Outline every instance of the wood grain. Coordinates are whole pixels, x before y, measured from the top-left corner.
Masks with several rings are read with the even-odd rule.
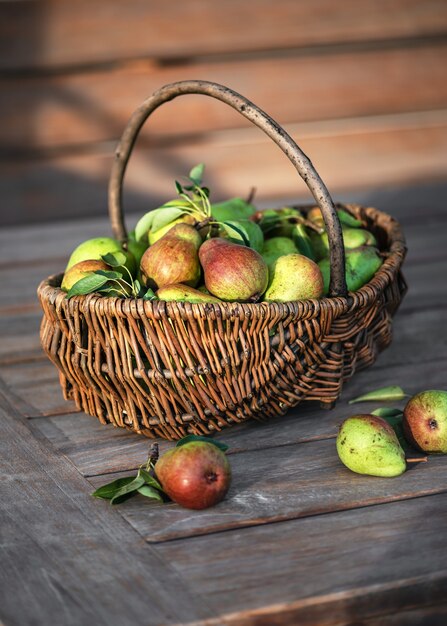
[[[298,3],[291,0],[282,0],[274,6],[267,0],[254,0],[250,5],[231,0],[224,3],[210,3],[203,0],[193,0],[187,4],[174,0],[165,5],[151,0],[132,0],[124,5],[117,0],[96,2],[94,13],[88,0],[78,0],[75,5],[67,1],[51,0],[27,0],[19,4],[10,0],[1,4],[1,28],[0,68],[9,70],[14,69],[88,65],[139,57],[174,60],[206,55],[217,55],[231,51],[236,53],[336,43],[350,41],[358,42],[418,36],[427,36],[444,33],[447,27],[445,4],[440,0],[429,0],[421,7],[419,0],[400,0],[391,4],[385,0],[369,0],[361,3],[347,0],[335,10],[330,0],[308,0]]]
[[[163,85],[195,76],[230,86],[260,106],[281,124],[445,108],[447,104],[447,85],[444,79],[447,60],[447,43],[440,41],[424,45],[332,53],[320,50],[311,55],[271,56],[246,60],[234,58],[222,63],[202,63],[177,67],[160,67],[142,61],[117,68],[50,76],[32,76],[0,79],[0,90],[6,95],[0,102],[0,115],[3,121],[0,138],[8,157],[58,148],[70,149],[119,138],[131,114],[143,100]],[[147,143],[168,141],[170,145],[193,141],[209,132],[247,126],[246,120],[215,100],[198,96],[189,96],[160,109],[151,119],[144,133]]]
[[[161,544],[157,548],[160,554],[195,586],[200,589],[204,600],[211,599],[222,620],[229,612],[237,624],[237,612],[271,606],[264,621],[250,623],[271,624],[267,616],[292,609],[286,621],[278,623],[297,624],[305,623],[306,612],[318,609],[314,623],[319,623],[318,616],[338,617],[339,623],[353,623],[365,613],[371,615],[389,612],[390,604],[396,611],[424,604],[444,603],[447,572],[445,567],[446,547],[444,534],[440,529],[440,522],[447,513],[447,493],[433,496],[273,524]],[[356,599],[360,600],[360,607],[356,605]]]
[[[429,180],[445,180],[445,163],[447,156],[447,110],[341,120],[285,126],[311,159],[330,190],[338,196],[343,189],[380,189],[385,185],[425,183]],[[206,181],[211,188],[213,201],[236,195],[247,196],[252,186],[257,186],[257,197],[262,200],[281,197],[307,197],[304,183],[274,144],[253,127],[208,135],[206,139],[180,147],[137,150],[131,161],[126,178],[124,197],[126,211],[142,213],[161,204],[174,195],[173,181],[185,175],[197,162],[207,163]],[[61,157],[56,160],[4,163],[1,167],[0,193],[10,212],[1,216],[4,224],[61,217],[84,217],[99,214],[106,215],[106,192],[114,146],[108,144],[100,153]]]
[[[49,618],[59,625],[86,623],[115,625],[175,623],[184,619],[189,620],[211,616],[205,601],[198,602],[182,579],[148,546],[143,546],[139,538],[124,521],[109,510],[98,506],[90,497],[84,480],[72,465],[36,440],[4,396],[0,389],[0,417],[2,425],[1,460],[3,496],[1,500],[2,538],[1,598],[2,616],[7,624],[47,623]],[[157,572],[148,586],[146,578],[148,572]],[[177,605],[172,603],[172,592],[177,597]]]

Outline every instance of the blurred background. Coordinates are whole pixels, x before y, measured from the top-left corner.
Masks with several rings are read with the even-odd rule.
[[[446,0],[280,0],[170,1],[140,0],[3,0],[0,4],[0,168],[0,226],[106,215],[108,178],[115,146],[131,113],[149,94],[166,83],[187,79],[205,79],[225,84],[249,98],[283,125],[313,161],[335,199],[375,204],[386,211],[396,203],[419,201],[422,211],[427,188],[443,208],[447,184],[447,5]],[[308,191],[285,156],[265,135],[228,106],[204,96],[184,96],[164,106],[153,115],[144,128],[127,172],[124,199],[127,213],[138,215],[175,196],[174,179],[186,175],[193,165],[203,161],[207,166],[205,179],[215,201],[234,195],[247,196],[252,186],[256,187],[259,206],[309,199]]]

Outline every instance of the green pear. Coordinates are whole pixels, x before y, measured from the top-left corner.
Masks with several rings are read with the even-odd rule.
[[[346,250],[352,249],[367,245],[374,246],[378,245],[375,237],[371,232],[364,229],[347,227],[342,227],[342,233],[344,246]],[[321,233],[323,234],[313,233],[310,236],[315,255],[318,260],[326,257],[329,253],[329,244],[327,232]]]
[[[419,393],[411,398],[408,402],[404,410],[403,425],[405,435],[408,441],[424,452],[435,453],[447,453],[447,391],[441,390],[428,390]]]
[[[202,290],[195,289],[185,284],[169,284],[157,290],[156,294],[159,300],[166,301],[179,301],[193,303],[218,303],[222,302],[221,300]]]
[[[383,477],[392,477],[401,475],[406,469],[405,454],[392,427],[382,417],[366,414],[361,414],[347,418],[341,426],[336,441],[337,452],[342,463],[352,471],[361,474]]]
[[[268,281],[268,268],[262,257],[258,252],[251,248],[237,244],[222,238],[212,238],[205,241],[200,248],[199,253],[200,262],[203,268],[205,284],[210,293],[224,301],[257,302],[265,291]]]
[[[99,237],[84,241],[75,248],[71,255],[66,268],[66,271],[75,264],[85,260],[101,260],[101,257],[109,253],[114,254],[118,252],[124,253],[126,257],[125,264],[133,276],[137,269],[137,266],[133,255],[129,252],[124,251],[120,242],[115,239],[107,237]]]
[[[68,292],[75,283],[90,274],[98,270],[111,270],[110,266],[103,261],[94,259],[95,260],[85,260],[79,262],[67,269],[62,280],[61,289]]]
[[[145,284],[158,288],[175,283],[184,283],[195,288],[200,278],[201,272],[198,256],[198,250],[202,242],[200,235],[194,227],[185,223],[179,223],[169,230],[165,235],[146,250],[141,259],[140,268]]]
[[[293,253],[298,253],[298,250],[294,242],[289,237],[272,237],[272,238],[265,240],[261,253],[261,254],[265,261],[269,266],[275,262],[279,257]]]
[[[382,264],[382,260],[376,248],[365,246],[357,249],[347,251],[345,261],[345,274],[348,291],[355,292],[371,280]],[[318,264],[322,273],[324,282],[324,294],[328,293],[330,277],[330,259],[324,258]]]
[[[317,264],[306,256],[295,253],[292,253],[278,258],[270,267],[270,276],[269,285],[264,296],[264,301],[275,302],[281,302],[310,299],[311,298],[320,298],[323,292],[323,278],[320,270]]]
[[[237,220],[247,220],[256,213],[256,208],[252,205],[241,198],[236,197],[223,202],[212,204],[211,209],[211,213],[213,217],[216,220],[221,222]]]

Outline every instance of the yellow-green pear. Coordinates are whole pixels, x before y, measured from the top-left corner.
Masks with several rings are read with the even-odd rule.
[[[61,289],[68,292],[75,283],[90,274],[98,270],[110,270],[110,266],[101,260],[91,259],[78,262],[67,269],[62,280]]]
[[[270,273],[269,285],[264,295],[264,300],[272,302],[282,302],[309,299],[312,298],[320,298],[323,292],[323,277],[317,264],[306,256],[294,253],[279,257],[269,269]]]
[[[361,474],[383,477],[392,477],[400,475],[406,471],[405,454],[392,427],[381,417],[368,414],[361,414],[347,418],[340,427],[336,442],[337,452],[342,463],[352,471]]]
[[[284,237],[278,236],[265,240],[261,253],[261,254],[268,266],[272,264],[280,257],[292,253],[298,253],[298,250],[294,242],[288,237]]]
[[[170,284],[157,290],[156,294],[159,300],[166,301],[179,301],[193,303],[218,303],[222,302],[221,300],[202,290],[196,289],[184,284]]]
[[[137,268],[135,260],[132,254],[123,250],[121,243],[117,240],[109,237],[99,237],[87,240],[78,245],[72,253],[68,262],[66,269],[66,271],[75,264],[85,260],[101,260],[101,257],[109,253],[114,254],[118,252],[124,253],[126,257],[125,265],[133,275]]]

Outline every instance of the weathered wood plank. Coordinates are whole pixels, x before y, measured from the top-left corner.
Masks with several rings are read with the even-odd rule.
[[[307,598],[302,601],[279,603],[253,610],[244,610],[202,622],[195,622],[193,626],[294,626],[298,624],[302,626],[339,626],[353,623],[368,626],[430,626],[445,626],[447,610],[443,595],[446,583],[446,574],[442,571],[440,574],[424,576],[417,578],[409,578],[394,584],[377,584],[370,588],[364,588],[353,591],[342,591],[316,598]]]
[[[211,509],[192,513],[174,504],[154,504],[135,497],[120,506],[120,512],[133,527],[150,542],[157,542],[292,519],[361,507],[447,491],[447,463],[445,457],[433,455],[427,463],[421,463],[398,478],[387,480],[355,474],[342,465],[337,454],[334,439],[327,439],[239,453],[231,456],[232,485],[226,499]],[[92,477],[89,482],[96,488],[124,474]]]
[[[39,334],[39,330],[41,318],[41,314],[36,311],[26,311],[21,312],[0,314],[0,362],[2,364],[39,358],[44,354],[40,345]]]
[[[357,374],[347,383],[342,398],[332,411],[321,410],[316,403],[306,403],[291,410],[285,416],[260,423],[252,421],[245,424],[232,427],[216,435],[216,439],[224,442],[230,446],[229,453],[234,454],[243,451],[266,450],[275,447],[335,437],[340,423],[344,418],[357,412],[367,412],[375,409],[378,403],[367,403],[355,406],[348,406],[347,400],[370,390],[392,383],[402,385],[410,395],[428,387],[443,388],[445,384],[445,373],[447,361],[404,365],[397,368],[373,367]],[[78,412],[74,415],[54,416],[36,420],[33,426],[46,436],[59,451],[69,457],[83,475],[90,476],[130,470],[139,467],[147,458],[150,441],[141,436],[110,426],[102,426],[97,419]],[[161,454],[173,444],[159,440]],[[5,377],[12,368],[1,368],[0,375]],[[403,407],[404,403],[395,402],[395,406]]]
[[[352,0],[346,0],[335,12],[330,0],[298,2],[284,0],[273,8],[269,0],[255,0],[249,5],[232,0],[222,4],[197,0],[187,5],[176,0],[164,5],[152,0],[133,0],[124,6],[117,0],[96,2],[94,13],[88,0],[78,0],[76,7],[68,2],[54,0],[43,2],[27,0],[19,4],[10,0],[1,4],[1,69],[53,67],[64,65],[76,66],[143,56],[172,59],[214,54],[267,50],[351,41],[380,40],[392,38],[433,35],[444,33],[447,27],[447,15],[442,0],[428,0],[421,9],[419,0],[400,0],[391,5],[385,0],[369,0],[360,4]]]
[[[327,51],[317,50],[311,55],[300,54],[247,59],[235,58],[223,63],[199,63],[194,65],[160,67],[140,61],[124,67],[58,75],[0,78],[0,90],[5,94],[0,103],[0,113],[3,123],[0,133],[0,142],[11,150],[25,154],[47,148],[72,147],[119,138],[133,110],[154,91],[167,83],[190,79],[192,75],[230,86],[250,99],[283,124],[288,123],[444,108],[447,104],[447,88],[444,69],[447,63],[447,43],[441,41],[418,46],[358,50],[328,55]],[[200,96],[191,96],[176,101],[160,109],[151,119],[143,136],[153,141],[194,141],[194,136],[213,131],[248,126],[245,119],[218,101]]]
[[[444,533],[440,532],[447,510],[447,494],[399,502],[256,527],[161,544],[156,549],[182,574],[221,612],[221,623],[275,624],[274,614],[284,612],[285,620],[280,624],[350,623],[367,615],[373,615],[444,602],[447,573],[445,566],[447,551]],[[244,611],[242,618],[249,618],[249,611],[264,608],[264,620],[237,621],[239,611]],[[314,612],[315,622],[305,620]],[[228,613],[229,623],[223,620]]]
[[[320,174],[335,196],[344,189],[381,188],[385,185],[420,183],[438,179],[445,180],[445,163],[447,156],[447,111],[442,110],[321,122],[308,122],[301,125],[285,125],[314,163]],[[143,212],[166,201],[174,192],[173,180],[187,173],[195,163],[206,162],[208,169],[207,179],[215,201],[232,195],[246,196],[254,185],[258,188],[258,197],[264,201],[269,198],[306,196],[306,188],[293,167],[272,141],[254,127],[211,134],[196,142],[182,146],[138,150],[132,158],[126,178],[125,207],[134,212]],[[11,210],[1,218],[4,224],[37,219],[54,219],[61,216],[82,218],[97,213],[106,214],[106,192],[114,145],[95,147],[95,153],[59,157],[55,160],[26,161],[18,163],[7,162],[2,164],[0,191],[4,203]]]
[[[0,576],[2,619],[12,626],[28,623],[56,623],[62,625],[88,623],[115,625],[175,623],[210,616],[206,601],[196,597],[174,570],[148,546],[142,545],[140,538],[119,516],[97,505],[90,497],[84,480],[70,463],[37,441],[4,396],[0,389],[2,433],[1,442],[2,494],[0,509],[2,521],[2,565]],[[172,603],[172,593],[176,598],[176,603]],[[147,585],[148,573],[151,580]]]

